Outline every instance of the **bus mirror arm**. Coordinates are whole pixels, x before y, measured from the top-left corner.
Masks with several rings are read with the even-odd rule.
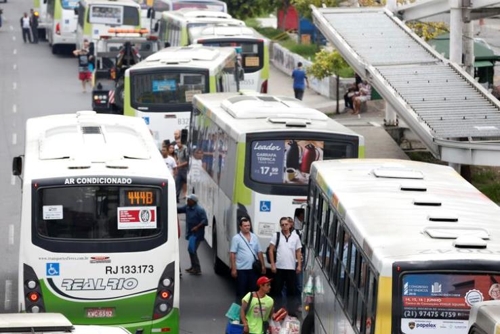
[[[78,8],[74,8],[74,14],[77,15],[78,15]]]
[[[186,129],[182,129],[181,132],[181,142],[182,144],[186,144],[187,143],[188,135],[188,130]]]

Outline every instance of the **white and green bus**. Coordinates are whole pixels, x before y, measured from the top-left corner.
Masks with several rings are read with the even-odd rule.
[[[499,226],[500,208],[448,166],[404,160],[352,159],[346,160],[314,162],[312,166],[303,237],[305,255],[302,333],[328,334],[333,333],[360,334],[467,334],[469,314],[472,306],[482,301],[500,297],[500,231]]]
[[[188,128],[191,114],[193,97],[195,94],[237,91],[237,85],[233,84],[242,78],[234,48],[212,48],[198,45],[183,47],[172,47],[163,49],[130,68],[125,72],[124,87],[123,93],[118,91],[114,96],[124,95],[124,114],[128,116],[134,116],[142,118],[149,127],[158,143],[166,139],[173,139],[174,130]]]
[[[235,19],[229,14],[223,12],[217,11],[202,10],[190,8],[186,8],[174,11],[166,11],[162,13],[162,16],[159,22],[159,39],[167,46],[186,46],[191,44],[194,42],[190,38],[189,30],[196,27],[204,27],[216,25],[239,26],[246,26],[243,21]]]
[[[52,50],[53,55],[59,53],[60,48],[66,46],[72,46],[76,45],[76,34],[78,17],[75,12],[75,8],[79,5],[78,0],[47,0],[47,5],[46,22],[47,26],[46,31],[46,38]]]
[[[240,84],[240,89],[264,93],[268,93],[269,68],[270,64],[269,45],[269,40],[261,35],[252,28],[241,26],[230,26],[225,25],[221,26],[197,27],[189,28],[189,40],[194,44],[201,44],[206,46],[219,47],[228,46],[236,48],[240,58],[241,65],[245,72],[245,79]]]
[[[156,13],[160,13],[166,11],[174,11],[185,8],[192,8],[213,11],[223,12],[227,13],[227,5],[224,1],[216,0],[153,0],[153,7]]]
[[[143,120],[119,115],[96,114],[92,111],[82,111],[72,114],[47,116],[29,119],[26,126],[25,156],[13,158],[13,173],[22,177],[21,230],[18,291],[20,312],[34,313],[49,312],[63,313],[74,325],[111,325],[124,327],[131,332],[152,333],[179,333],[179,252],[175,189],[173,177],[167,168]]]
[[[197,179],[189,178],[188,189],[195,192],[207,213],[209,224],[205,237],[209,245],[213,248],[215,273],[225,273],[225,267],[229,266],[230,239],[238,232],[238,221],[243,215],[250,218],[254,232],[259,238],[261,246],[265,250],[273,234],[280,230],[279,221],[282,216],[293,216],[306,201],[311,165],[313,161],[346,158],[359,158],[364,156],[364,138],[317,110],[309,108],[294,98],[259,94],[222,93],[196,95],[193,100],[193,111],[189,135],[189,145],[203,151],[202,168]]]
[[[79,5],[77,9],[78,17],[76,32],[76,49],[82,48],[83,40],[86,39],[90,42],[95,42],[103,35],[107,35],[110,28],[132,29],[141,30],[141,5],[132,0],[80,0]]]

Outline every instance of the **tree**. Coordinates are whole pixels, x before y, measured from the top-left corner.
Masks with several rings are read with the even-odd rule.
[[[442,22],[427,22],[414,21],[410,22],[405,23],[409,28],[413,30],[413,32],[426,41],[431,40],[441,34],[449,32],[449,28],[446,23]]]
[[[257,17],[260,15],[272,12],[282,4],[282,0],[224,0],[226,3],[228,8],[228,12],[234,17],[238,19],[244,20],[248,18],[252,18]]]
[[[324,3],[325,7],[336,7],[340,4],[341,0],[290,0],[292,4],[300,15],[300,16],[309,19],[307,20],[312,20],[312,12],[310,6],[311,5],[313,5],[317,7],[322,7]]]
[[[336,109],[336,113],[339,113],[340,77],[340,71],[345,68],[350,67],[343,58],[338,51],[328,51],[324,49],[315,55],[315,60],[313,64],[307,69],[307,72],[316,78],[321,79],[335,75],[337,83],[336,102],[337,100]]]

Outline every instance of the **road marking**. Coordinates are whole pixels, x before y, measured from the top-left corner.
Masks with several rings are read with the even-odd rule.
[[[16,39],[16,37],[14,36],[12,36],[12,40],[15,41]]]
[[[13,70],[16,70],[17,68],[17,64],[13,64]]]
[[[17,83],[15,82],[13,82],[13,90],[16,90],[17,88]]]
[[[17,105],[15,104],[13,104],[12,108],[12,112],[15,113],[17,113]]]
[[[13,52],[14,55],[18,54],[17,53],[17,49],[14,49]]]
[[[12,138],[12,144],[15,145],[17,144],[17,134],[15,133],[13,133]]]
[[[15,175],[11,175],[11,185],[15,185],[16,183],[16,176]]]
[[[8,236],[9,241],[9,245],[14,245],[14,226],[15,225],[11,224],[9,226],[9,238]]]
[[[6,280],[5,283],[5,294],[4,309],[6,310],[10,310],[11,308],[12,287],[12,280]]]
[[[14,29],[12,25],[9,26],[9,27],[12,32]]]

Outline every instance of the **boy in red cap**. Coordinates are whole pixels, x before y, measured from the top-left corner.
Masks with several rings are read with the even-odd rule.
[[[261,334],[265,333],[264,328],[264,321],[268,321],[273,311],[274,301],[268,294],[270,292],[272,279],[270,279],[262,275],[257,281],[258,291],[247,293],[242,299],[242,304],[240,312],[240,317],[244,326],[244,333],[257,334]],[[249,302],[251,295],[252,295],[251,301]]]

